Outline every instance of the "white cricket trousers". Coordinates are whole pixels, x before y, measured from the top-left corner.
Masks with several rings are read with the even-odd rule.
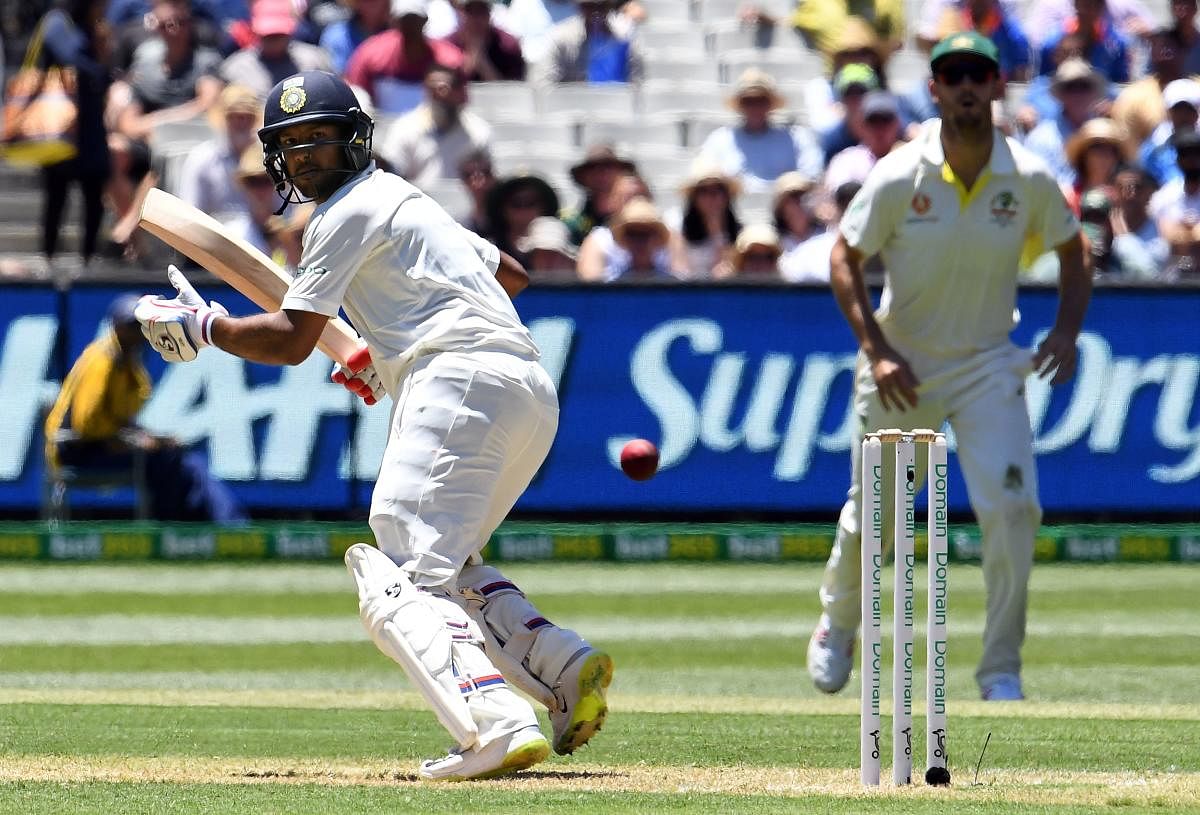
[[[549,451],[557,429],[558,403],[552,381],[537,362],[498,352],[442,352],[419,358],[401,385],[395,401],[388,440],[372,499],[370,523],[380,549],[407,571],[416,585],[427,588],[442,586],[453,593],[455,579],[467,560],[482,548],[531,481]]]
[[[975,676],[981,687],[1000,674],[1019,674],[1026,619],[1028,581],[1032,567],[1034,540],[1041,521],[1031,430],[1024,395],[1024,379],[1029,370],[1029,351],[1007,345],[978,355],[938,375],[922,376],[920,367],[909,359],[922,382],[918,407],[884,412],[865,357],[860,354],[856,371],[855,410],[861,422],[852,452],[852,484],[840,515],[834,546],[825,571],[820,596],[823,608],[837,627],[856,628],[860,619],[861,440],[864,433],[890,427],[939,429],[948,418],[956,440],[957,456],[982,536],[982,566],[987,597],[983,652]],[[892,546],[890,487],[885,490],[885,550]],[[924,483],[927,458],[922,445],[917,452],[918,486]],[[884,455],[884,485],[892,484],[890,445]],[[950,631],[955,627],[953,606],[949,618]]]

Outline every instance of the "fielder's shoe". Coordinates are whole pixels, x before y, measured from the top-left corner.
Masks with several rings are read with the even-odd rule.
[[[852,667],[856,634],[856,629],[834,627],[828,615],[822,614],[818,624],[810,640],[807,651],[807,669],[816,687],[823,692],[833,694],[844,688],[849,679]]]
[[[553,750],[560,755],[568,755],[585,744],[603,726],[607,713],[606,690],[613,678],[613,662],[608,654],[588,646],[580,651],[562,672],[553,690],[560,707],[558,711],[550,711],[549,716],[553,729]]]
[[[981,696],[984,701],[1019,701],[1024,700],[1020,676],[1013,674],[1001,674],[993,677],[981,685]]]
[[[497,777],[530,767],[544,760],[549,754],[549,743],[535,724],[496,738],[483,747],[465,750],[456,747],[444,758],[424,761],[419,769],[419,776],[424,780],[459,781]]]

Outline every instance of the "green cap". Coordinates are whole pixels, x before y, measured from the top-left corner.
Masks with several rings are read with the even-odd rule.
[[[957,54],[966,54],[984,58],[999,67],[999,53],[995,44],[987,37],[974,31],[966,31],[952,34],[944,38],[934,46],[931,53],[930,64],[932,69],[942,58]]]
[[[868,65],[861,63],[852,63],[844,66],[839,70],[834,78],[833,85],[835,90],[840,97],[850,86],[858,85],[862,86],[868,91],[880,89],[879,79],[875,70]]]

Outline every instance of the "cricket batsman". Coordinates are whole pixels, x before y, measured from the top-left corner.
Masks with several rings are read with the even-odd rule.
[[[831,255],[831,283],[836,299],[860,345],[854,395],[859,440],[852,453],[852,481],[819,593],[823,612],[808,647],[807,668],[818,689],[834,694],[848,683],[860,613],[861,438],[864,433],[891,427],[938,429],[949,420],[973,510],[981,527],[987,603],[982,655],[975,676],[984,700],[1022,700],[1021,659],[1034,540],[1041,518],[1030,424],[1024,397],[1024,378],[1033,371],[1057,385],[1070,380],[1076,365],[1076,345],[1092,287],[1084,266],[1080,227],[1046,165],[993,126],[991,103],[1000,88],[998,50],[986,37],[967,31],[945,38],[932,49],[930,89],[942,117],[929,121],[917,138],[880,160],[844,214]],[[1014,327],[1018,264],[1029,242],[1054,248],[1060,262],[1059,305],[1054,325],[1034,352],[1015,347],[1008,338]],[[881,253],[887,272],[881,307],[873,314],[862,272],[864,259]]]
[[[549,450],[559,421],[555,386],[538,363],[539,351],[509,299],[528,283],[521,265],[458,225],[443,209],[404,179],[377,169],[371,157],[373,123],[344,81],[328,72],[308,71],[283,79],[267,97],[261,137],[267,169],[286,204],[313,200],[317,206],[303,234],[302,260],[278,312],[232,318],[218,303],[205,303],[177,269],[169,272],[179,297],[170,301],[144,296],[136,311],[145,335],[168,361],[188,362],[208,345],[261,364],[299,364],[311,354],[326,322],[343,308],[368,345],[373,364],[351,378],[360,393],[386,391],[394,402],[390,432],[372,499],[369,520],[379,548],[359,543],[346,552],[346,563],[358,586],[361,619],[378,648],[400,665],[456,743],[446,756],[421,763],[418,774],[425,779],[461,780],[506,774],[544,760],[551,749],[528,702],[509,687],[509,681],[549,708],[555,752],[567,755],[586,743],[605,721],[612,660],[572,631],[557,627],[541,615],[516,585],[481,560],[479,552],[534,476]]]

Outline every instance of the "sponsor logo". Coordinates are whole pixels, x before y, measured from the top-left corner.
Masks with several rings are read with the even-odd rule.
[[[930,198],[923,193],[917,192],[911,200],[911,210],[918,215],[925,215],[930,209],[932,204]]]
[[[1008,227],[1017,215],[1019,203],[1011,191],[1006,190],[995,195],[990,202],[991,221],[1001,227]]]
[[[391,585],[383,591],[385,595],[392,598],[398,598],[402,596],[403,592],[403,583],[398,582]]]
[[[298,270],[296,277],[307,275],[320,276],[329,273],[330,269],[319,266],[307,266]]]
[[[936,746],[933,755],[934,758],[945,760],[946,758],[945,740],[946,730],[939,728],[932,731],[936,741]]]

